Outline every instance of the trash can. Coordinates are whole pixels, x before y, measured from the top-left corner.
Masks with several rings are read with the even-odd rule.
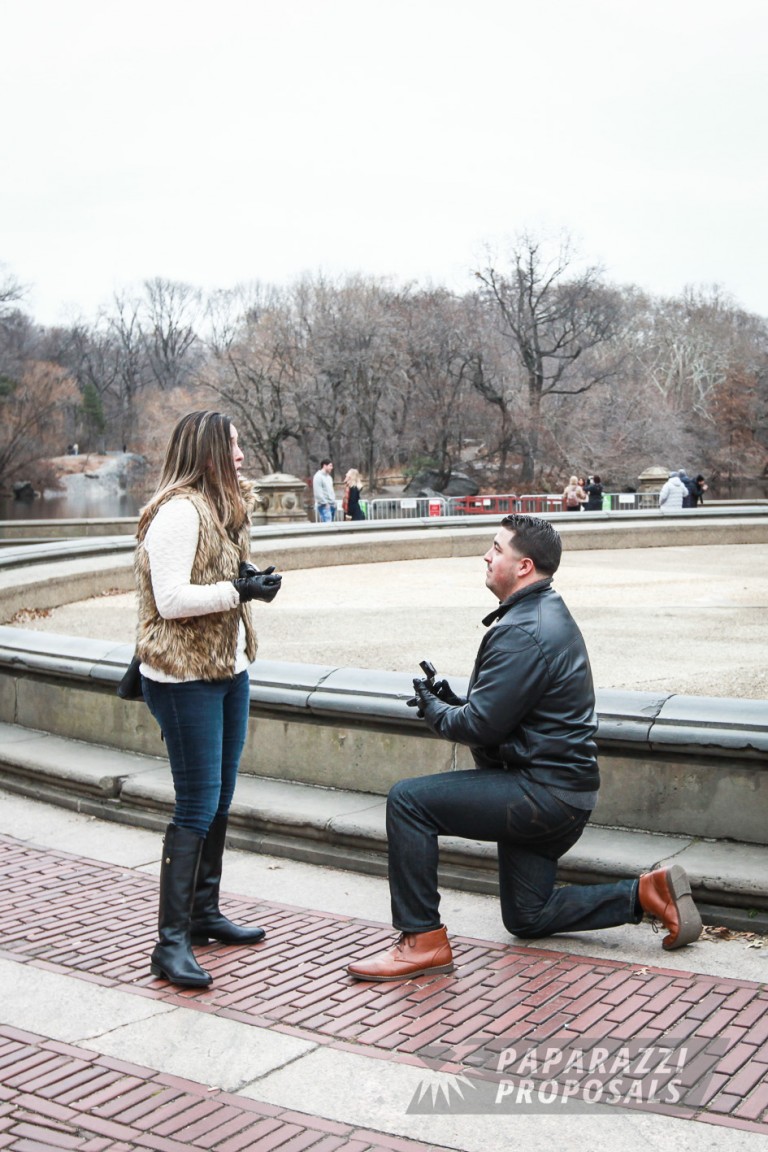
[[[428,512],[430,517],[438,517],[441,515],[442,505],[442,501],[430,498],[428,502]]]

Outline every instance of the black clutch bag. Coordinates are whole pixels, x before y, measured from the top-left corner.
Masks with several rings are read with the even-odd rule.
[[[134,655],[123,677],[120,681],[116,690],[117,694],[121,699],[130,700],[138,700],[143,699],[140,670],[139,670],[141,661],[137,655]]]

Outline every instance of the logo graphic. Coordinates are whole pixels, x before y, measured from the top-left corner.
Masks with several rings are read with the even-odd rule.
[[[407,1114],[479,1114],[603,1112],[616,1107],[643,1108],[700,1108],[710,1096],[711,1076],[728,1045],[716,1039],[700,1037],[635,1037],[628,1041],[575,1035],[555,1036],[543,1041],[489,1038],[487,1034],[466,1040],[454,1047],[436,1044],[419,1051],[418,1056],[430,1071],[415,1091],[407,1109]]]

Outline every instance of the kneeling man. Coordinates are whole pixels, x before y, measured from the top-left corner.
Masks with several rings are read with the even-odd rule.
[[[390,949],[347,967],[353,978],[387,981],[452,971],[453,958],[445,927],[440,922],[437,877],[439,835],[497,842],[501,911],[505,928],[516,937],[536,938],[564,932],[580,932],[640,921],[645,913],[660,920],[667,931],[662,947],[673,950],[698,939],[702,927],[685,871],[678,864],[615,883],[554,887],[558,860],[578,841],[596,803],[599,784],[595,738],[597,726],[592,675],[583,636],[551,581],[561,561],[561,538],[549,521],[517,514],[505,517],[486,556],[486,585],[501,603],[482,623],[491,626],[480,644],[466,700],[457,696],[446,681],[414,680],[414,706],[433,732],[448,740],[470,746],[477,768],[400,781],[390,791],[387,804],[387,827],[393,924],[401,936]]]

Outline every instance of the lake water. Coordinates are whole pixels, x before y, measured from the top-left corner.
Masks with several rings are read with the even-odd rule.
[[[95,486],[94,494],[80,493],[76,496],[64,494],[52,494],[30,501],[17,500],[11,497],[0,497],[0,520],[6,521],[72,519],[88,519],[126,517],[137,516],[139,507],[139,500],[129,492],[104,492],[100,486]]]
[[[120,490],[106,490],[100,483],[93,483],[92,488],[80,488],[77,492],[52,494],[30,501],[17,500],[11,497],[0,497],[0,521],[115,518],[136,516],[143,501],[130,491]],[[704,499],[733,499],[768,498],[768,482],[760,479],[741,483],[737,491],[729,492],[724,485],[719,491],[712,488]]]

